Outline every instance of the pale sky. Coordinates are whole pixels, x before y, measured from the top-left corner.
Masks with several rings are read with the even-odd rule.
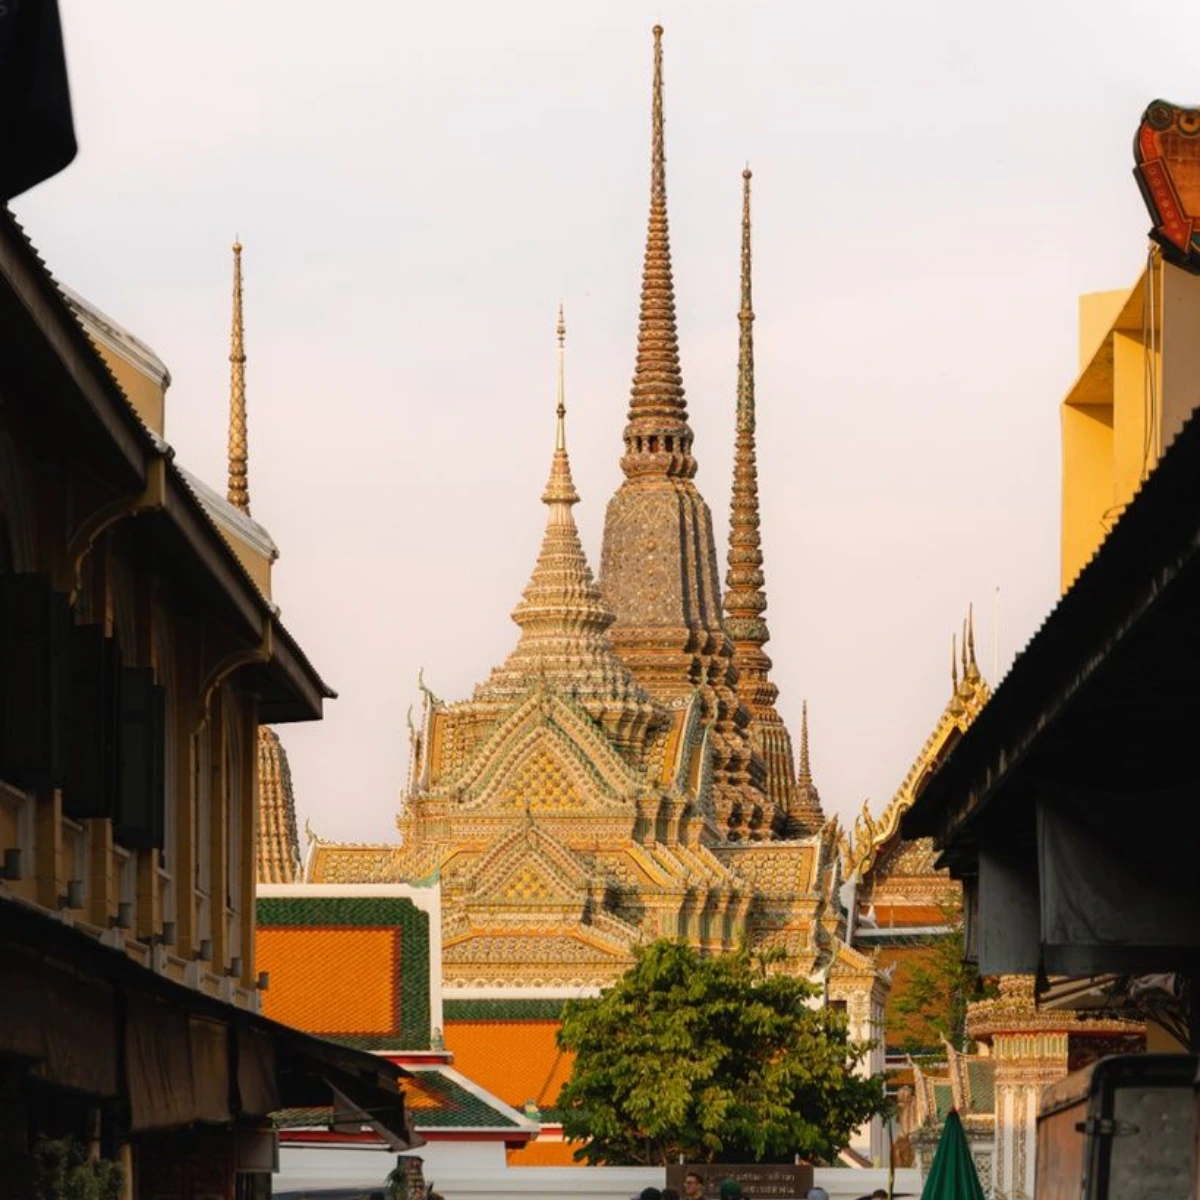
[[[808,697],[814,771],[827,810],[852,817],[867,797],[877,813],[899,785],[948,697],[950,635],[974,600],[981,668],[992,679],[999,588],[999,666],[1004,671],[1057,598],[1059,403],[1077,373],[1077,294],[1132,285],[1146,252],[1147,217],[1132,176],[1132,133],[1151,98],[1194,103],[1200,90],[1193,3],[1127,0],[771,2],[478,0],[450,5],[259,0],[61,0],[80,152],[71,168],[13,203],[54,274],[150,344],[172,370],[166,432],[182,463],[224,489],[232,239],[244,250],[252,509],[281,547],[274,588],[285,622],[338,693],[322,723],[284,727],[302,818],[333,840],[392,839],[407,760],[406,709],[417,700],[417,669],[442,698],[463,699],[516,642],[511,612],[536,557],[553,435],[555,305],[566,304],[569,445],[582,504],[575,511],[595,570],[605,503],[615,488],[632,366],[648,193],[651,24],[664,23],[668,195],[683,368],[703,492],[724,554],[733,438],[741,167],[754,168],[757,386],[770,645],[782,713],[795,732]]]

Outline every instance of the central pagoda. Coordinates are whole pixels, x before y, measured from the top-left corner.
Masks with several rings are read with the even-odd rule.
[[[680,366],[666,199],[661,26],[654,26],[650,209],[643,272],[637,351],[621,464],[625,479],[607,506],[600,571],[602,591],[616,618],[608,636],[637,681],[657,700],[676,700],[698,692],[708,726],[715,812],[730,841],[767,838],[782,827],[784,814],[766,794],[766,769],[749,736],[751,713],[738,697],[733,643],[723,622],[717,555],[710,510],[693,481],[697,470]]]

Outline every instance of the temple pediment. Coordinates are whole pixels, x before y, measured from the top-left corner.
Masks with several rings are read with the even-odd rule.
[[[472,873],[464,882],[467,910],[508,908],[567,909],[582,918],[594,888],[586,870],[569,850],[538,826],[531,822],[513,830],[498,841],[485,853]]]
[[[577,813],[588,808],[612,809],[625,806],[646,783],[609,744],[589,716],[555,692],[538,689],[504,720],[460,775],[445,784],[454,789],[463,805],[479,808],[537,811],[564,810]]]

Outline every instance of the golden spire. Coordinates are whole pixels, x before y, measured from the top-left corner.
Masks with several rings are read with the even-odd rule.
[[[558,347],[557,352],[557,403],[556,450],[565,451],[565,336],[566,330],[562,303],[560,301],[558,309],[558,317],[556,329]]]
[[[557,392],[555,448],[549,479],[542,497],[542,502],[551,507],[550,523],[570,522],[574,526],[569,509],[580,500],[573,483],[566,446],[565,425],[565,325],[562,306],[560,302],[556,329],[557,339]]]
[[[692,478],[697,467],[691,453],[693,435],[688,423],[679,359],[666,201],[662,65],[662,26],[654,26],[654,66],[652,96],[652,136],[650,209],[644,262],[637,352],[622,465],[627,478],[646,476]]]
[[[788,808],[786,830],[788,836],[809,836],[817,832],[826,823],[818,788],[814,782],[810,763],[809,748],[807,700],[802,702],[802,716],[800,737],[799,767],[796,781],[795,796]]]
[[[734,643],[734,661],[739,674],[738,690],[754,715],[770,709],[779,693],[767,677],[772,662],[762,649],[770,635],[763,614],[767,607],[760,532],[760,507],[756,455],[755,418],[750,187],[751,173],[748,167],[743,171],[743,183],[736,433],[730,527],[724,607],[728,632]]]
[[[233,307],[230,357],[231,373],[228,453],[228,477],[227,500],[246,514],[250,514],[250,500],[248,484],[248,445],[245,382],[245,363],[242,296],[241,245],[236,239],[232,247],[234,258]]]
[[[973,681],[981,678],[976,658],[973,616],[973,603],[969,604],[967,627],[967,666],[965,674],[965,678]]]
[[[801,785],[811,785],[812,777],[809,754],[807,703],[806,698],[802,703],[802,715],[798,780]]]
[[[549,508],[543,540],[534,570],[512,617],[522,631],[516,647],[505,662],[474,690],[476,701],[516,702],[534,687],[553,686],[574,697],[619,743],[634,742],[644,733],[654,711],[652,703],[611,648],[606,632],[615,619],[602,597],[583,550],[571,508],[580,500],[572,480],[565,433],[564,353],[565,326],[560,305],[557,327],[558,349],[556,435],[550,475],[541,500]]]

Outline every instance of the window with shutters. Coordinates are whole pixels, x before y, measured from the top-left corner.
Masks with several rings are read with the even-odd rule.
[[[194,896],[195,894],[198,939],[211,938],[211,830],[212,820],[211,789],[212,776],[211,765],[211,727],[206,721],[196,736],[194,791],[194,823],[192,832],[195,862]]]
[[[159,862],[162,920],[167,923],[177,921],[178,807],[178,786],[177,703],[175,666],[171,631],[165,614],[161,608],[156,610],[154,618],[155,654],[159,678],[164,690],[163,753],[163,844]]]
[[[242,759],[241,714],[237,696],[231,686],[226,684],[221,708],[222,717],[226,724],[224,773],[226,823],[225,828],[226,888],[225,903],[226,934],[230,957],[242,956],[240,914],[241,910],[240,895],[242,875],[241,856],[242,837],[241,832],[244,799],[242,795]]]

